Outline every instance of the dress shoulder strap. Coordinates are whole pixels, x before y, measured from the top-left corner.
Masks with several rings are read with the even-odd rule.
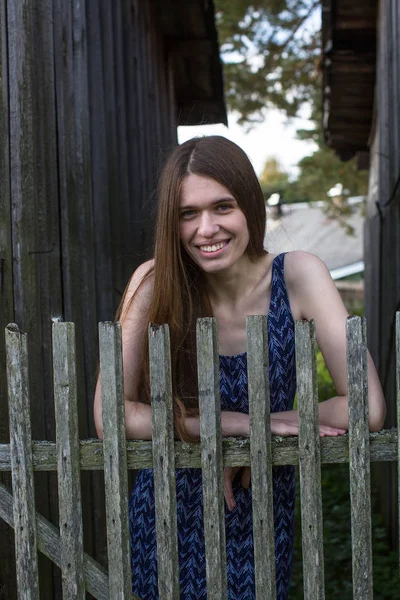
[[[291,310],[290,305],[284,274],[284,262],[285,256],[288,252],[283,252],[275,257],[273,263],[272,283],[271,292],[271,296],[272,304],[278,304],[282,307],[282,302],[286,309],[291,315]]]

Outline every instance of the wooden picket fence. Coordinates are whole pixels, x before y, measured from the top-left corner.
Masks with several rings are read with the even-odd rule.
[[[347,436],[319,438],[317,419],[316,345],[314,323],[296,322],[296,354],[299,437],[271,437],[270,424],[267,337],[266,316],[247,318],[248,371],[250,415],[250,439],[221,439],[217,332],[214,319],[199,319],[197,330],[201,444],[186,444],[174,440],[168,326],[149,326],[153,442],[125,441],[121,338],[120,324],[100,323],[99,328],[104,440],[78,440],[74,324],[53,322],[53,361],[57,443],[32,441],[30,427],[27,336],[13,324],[6,327],[7,368],[10,422],[10,444],[0,444],[0,470],[12,472],[12,495],[4,486],[0,486],[0,516],[14,528],[18,587],[21,598],[39,599],[37,555],[38,549],[61,568],[64,599],[84,599],[86,590],[99,600],[132,599],[129,539],[127,470],[154,467],[159,588],[161,600],[179,600],[175,468],[202,468],[208,597],[212,600],[227,600],[223,485],[222,476],[223,466],[251,466],[252,480],[256,598],[276,599],[272,483],[272,465],[299,464],[305,599],[324,599],[324,572],[321,485],[321,463],[349,463],[351,492],[351,517],[353,576],[353,599],[361,600],[373,599],[370,486],[370,461],[400,461],[399,440],[396,429],[370,434],[368,428],[366,330],[365,320],[352,316],[347,323],[347,351],[349,406],[349,431]],[[108,552],[108,572],[83,551],[80,470],[104,470]],[[35,512],[33,474],[35,470],[57,471],[59,495],[59,529]],[[398,312],[396,323],[397,374],[400,370],[400,316]],[[400,382],[397,378],[397,400],[400,396]]]

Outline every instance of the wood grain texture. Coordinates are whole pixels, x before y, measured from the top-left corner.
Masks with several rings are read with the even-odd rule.
[[[38,549],[56,565],[61,567],[61,545],[59,532],[56,527],[36,512],[37,532],[37,541]],[[109,594],[108,578],[106,570],[90,556],[84,553],[84,576],[86,589],[96,600],[114,600]],[[0,484],[0,518],[4,520],[10,527],[14,528],[13,503],[13,497],[4,486]],[[131,600],[141,600],[132,593]]]
[[[348,390],[349,414],[350,484],[351,513],[353,600],[372,600],[373,596],[372,564],[370,464],[368,407],[367,359],[366,320],[359,317],[349,317],[346,324],[347,342]]]
[[[85,596],[83,565],[83,533],[81,499],[77,402],[77,393],[75,359],[75,333],[74,324],[68,323],[54,322],[52,327],[53,333],[53,352],[54,388],[58,466],[59,523],[61,547],[61,564],[63,596],[72,600],[84,600]]]
[[[397,312],[396,315],[396,396],[397,428],[398,432],[400,429],[400,312]],[[400,436],[398,436],[397,444],[398,458],[397,462],[398,476],[398,495],[399,515],[400,513],[400,446]],[[399,528],[398,532],[399,538],[399,549],[400,547],[400,518],[399,520],[398,526]],[[399,571],[400,569],[400,553],[399,555]]]
[[[211,318],[206,318],[197,320],[197,344],[198,378],[200,421],[201,455],[203,495],[204,529],[206,561],[207,593],[208,597],[218,600],[227,600],[226,553],[223,485],[223,471],[220,414],[219,373],[217,330],[215,319]]]
[[[398,440],[397,429],[393,428],[370,434],[370,442],[371,462],[393,462],[398,460]],[[222,445],[223,464],[227,466],[250,466],[250,440],[243,438],[223,438]],[[285,437],[273,436],[271,443],[272,447],[272,462],[274,466],[289,464],[297,465],[299,460],[298,441],[296,437]],[[337,438],[324,438],[320,440],[322,464],[349,463],[348,434]],[[100,471],[104,470],[103,443],[96,439],[80,440],[80,467],[82,471]],[[57,471],[57,457],[56,444],[52,442],[32,441],[33,465],[35,471]],[[129,440],[127,444],[127,459],[128,469],[152,468],[153,464],[151,441],[135,441]],[[175,441],[175,460],[176,468],[201,468],[201,450],[199,445]],[[0,444],[0,472],[11,471],[10,450],[9,444]]]
[[[267,316],[251,316],[246,318],[247,343],[249,412],[250,422],[250,451],[252,500],[256,596],[268,600],[276,599],[275,554],[273,500],[272,460],[270,416],[269,363],[268,355]]]
[[[8,74],[8,56],[6,2],[0,2],[0,171],[1,175],[0,196],[0,334],[0,366],[4,374],[6,365],[4,330],[7,324],[14,320],[12,262],[12,250],[10,168],[10,155],[9,122],[10,118]],[[14,545],[14,540],[12,532],[4,522],[0,520],[0,562],[3,581],[7,581],[7,593],[11,598],[16,597],[16,579],[13,561]],[[0,442],[5,443],[9,442],[9,423],[6,376],[0,377]],[[11,473],[2,473],[0,477],[0,482],[7,486],[11,486]]]
[[[39,588],[35,510],[35,501],[32,460],[28,362],[27,336],[19,330],[16,325],[9,325],[6,329],[6,345],[10,430],[10,445],[12,476],[14,526],[15,532],[15,549],[18,595],[25,600],[39,600]]]
[[[179,600],[178,536],[177,531],[177,517],[174,442],[173,409],[170,349],[169,329],[167,325],[160,326],[150,325],[148,334],[149,338],[150,376],[152,419],[152,438],[156,520],[158,582],[159,596],[166,600]]]
[[[304,590],[305,597],[315,600],[321,600],[325,599],[324,582],[323,528],[321,482],[320,447],[318,411],[318,396],[316,362],[316,346],[315,323],[302,321],[296,323],[295,329],[297,386],[299,421],[299,459],[301,510]]]
[[[131,597],[131,577],[129,531],[127,470],[125,428],[124,395],[122,363],[121,328],[119,323],[106,323],[99,323],[100,367],[102,405],[104,464],[104,471],[106,498],[107,541],[109,577],[109,591],[111,598],[117,598],[123,600]]]

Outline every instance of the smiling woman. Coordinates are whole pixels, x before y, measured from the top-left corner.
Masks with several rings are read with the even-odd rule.
[[[267,315],[272,435],[298,435],[298,414],[293,408],[296,385],[294,337],[294,319],[315,319],[318,342],[335,384],[337,395],[319,405],[320,435],[336,436],[344,433],[348,426],[345,332],[346,310],[324,264],[313,255],[301,252],[273,255],[263,248],[266,219],[264,199],[255,173],[247,157],[239,147],[222,136],[192,139],[176,148],[166,163],[159,182],[158,195],[159,200],[154,259],[138,268],[130,280],[117,315],[122,325],[126,432],[128,438],[152,439],[147,328],[149,322],[168,323],[170,330],[175,432],[178,438],[190,441],[199,439],[199,428],[195,331],[197,317],[214,316],[218,324],[220,361],[221,428],[223,436],[249,436],[246,339],[246,315]],[[225,467],[224,478],[228,600],[255,600],[255,585],[250,472]],[[202,507],[202,477],[200,469],[179,469],[176,473],[180,590],[182,600],[204,600],[207,596]],[[155,526],[153,471],[147,468],[138,474],[132,493],[130,508],[133,592],[145,600],[158,600],[156,531]],[[294,499],[295,484],[293,466],[274,468],[273,485],[277,600],[287,600],[292,562]],[[382,427],[385,410],[381,389],[371,360],[368,368],[370,429]],[[101,389],[98,381],[95,398],[95,423],[101,437]]]

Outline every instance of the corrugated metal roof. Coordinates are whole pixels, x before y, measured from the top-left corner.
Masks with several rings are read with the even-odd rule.
[[[361,213],[362,203],[353,205],[353,213],[348,219],[348,223],[354,230],[354,234],[350,236],[337,220],[328,218],[320,206],[314,204],[282,205],[282,217],[274,221],[270,216],[271,209],[267,208],[267,231],[265,241],[265,247],[272,253],[295,250],[302,250],[310,252],[320,257],[325,263],[330,271],[352,267],[357,263],[363,263],[363,229],[364,217]]]

